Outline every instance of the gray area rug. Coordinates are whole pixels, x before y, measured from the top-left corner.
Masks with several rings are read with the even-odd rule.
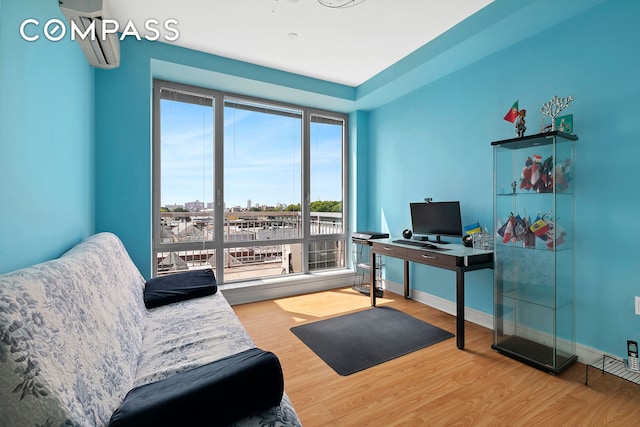
[[[383,306],[294,327],[290,330],[339,375],[346,376],[410,353],[455,336],[454,334],[429,324],[395,309]]]

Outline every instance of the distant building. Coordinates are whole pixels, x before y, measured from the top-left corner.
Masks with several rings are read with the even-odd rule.
[[[171,205],[165,205],[165,208],[171,211],[172,211],[179,208],[184,208],[184,206],[183,205],[173,204]]]
[[[192,212],[198,212],[204,210],[205,206],[204,202],[199,202],[201,201],[197,200],[193,202],[189,202],[185,203],[185,209]]]

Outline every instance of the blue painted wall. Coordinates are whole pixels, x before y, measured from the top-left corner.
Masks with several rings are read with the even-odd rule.
[[[349,160],[349,198],[350,204],[349,217],[349,223],[352,231],[364,231],[368,230],[368,199],[366,196],[369,192],[369,173],[370,175],[368,144],[364,143],[358,143],[358,141],[368,141],[369,123],[369,114],[364,111],[356,111],[349,116],[349,148],[348,152]]]
[[[141,272],[148,278],[151,271],[151,153],[151,113],[152,97],[149,61],[145,56],[126,50],[126,44],[122,44],[126,54],[119,68],[108,70],[96,70],[96,231],[109,231],[118,235]],[[140,47],[130,42],[129,47]]]
[[[94,231],[94,87],[93,70],[88,66],[79,46],[66,38],[58,42],[52,42],[42,37],[36,42],[27,42],[20,37],[19,26],[26,18],[34,18],[43,23],[52,18],[64,19],[56,2],[41,0],[33,1],[3,0],[0,6],[0,225],[2,229],[0,247],[0,274],[56,257]],[[29,27],[29,35],[38,34],[36,27]]]
[[[634,1],[608,1],[562,23],[432,82],[370,113],[369,149],[370,163],[369,223],[372,228],[387,228],[397,236],[410,224],[408,203],[430,197],[436,200],[461,200],[464,224],[478,220],[492,229],[492,141],[514,137],[512,124],[502,119],[513,102],[519,99],[521,108],[527,109],[528,134],[536,133],[541,121],[540,106],[554,96],[574,96],[575,100],[565,112],[574,114],[575,131],[578,135],[576,174],[576,295],[577,341],[581,344],[619,355],[625,354],[625,339],[640,339],[640,317],[634,314],[633,296],[640,295],[640,271],[636,266],[640,258],[636,254],[637,234],[632,224],[640,207],[640,188],[636,185],[635,164],[640,154],[639,132],[635,118],[640,116],[639,93],[640,56],[635,54],[639,37],[640,2]],[[412,269],[412,284],[423,291],[454,300],[451,273],[418,266]],[[467,306],[492,313],[492,275],[475,271],[467,277]],[[402,264],[387,261],[387,278],[402,283]]]

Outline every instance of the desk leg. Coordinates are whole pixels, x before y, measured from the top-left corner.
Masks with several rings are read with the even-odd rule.
[[[406,299],[410,298],[410,288],[409,265],[409,261],[405,260],[404,263],[404,296]]]
[[[377,266],[376,265],[376,257],[373,251],[374,250],[370,250],[370,302],[372,307],[376,307],[376,296],[375,287]]]
[[[465,314],[464,281],[464,272],[458,270],[456,273],[456,325],[457,345],[458,349],[464,349],[465,340],[464,321]]]

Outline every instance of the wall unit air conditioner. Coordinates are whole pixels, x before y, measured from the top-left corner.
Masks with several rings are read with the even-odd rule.
[[[71,25],[75,24],[81,33],[89,35],[83,38],[76,35],[76,38],[89,62],[93,66],[99,68],[114,68],[119,66],[120,58],[120,47],[117,33],[113,33],[103,34],[103,19],[110,18],[108,7],[106,0],[60,0],[59,3],[61,10]],[[71,26],[68,31],[71,35]],[[95,27],[91,31],[91,26]]]

